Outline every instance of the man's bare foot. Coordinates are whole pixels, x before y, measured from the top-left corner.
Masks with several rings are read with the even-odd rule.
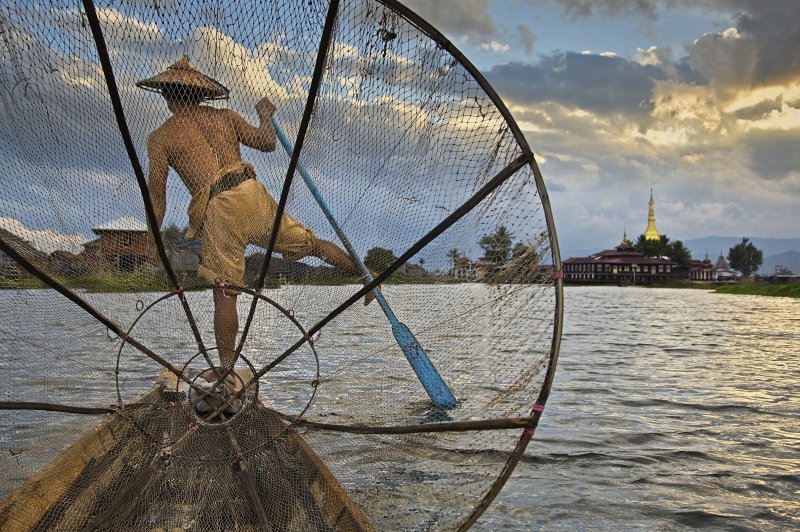
[[[365,294],[364,301],[364,306],[365,306],[369,305],[372,301],[376,299],[375,293],[371,290]],[[377,277],[378,274],[372,271],[370,271],[371,274],[373,279]],[[377,287],[380,288],[380,285]]]
[[[365,293],[364,302],[364,306],[366,306],[370,304],[376,297],[373,291],[372,291]]]
[[[230,374],[225,379],[224,385],[229,392],[233,394],[237,393],[243,389],[244,383],[241,377],[237,374],[235,370],[232,370]]]

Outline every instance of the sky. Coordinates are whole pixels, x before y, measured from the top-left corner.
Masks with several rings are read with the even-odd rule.
[[[548,189],[563,258],[607,248],[620,242],[625,231],[632,240],[645,231],[649,196],[652,187],[658,231],[677,241],[707,236],[800,238],[800,48],[800,0],[406,0],[406,4],[442,32],[478,67],[505,102],[533,149]],[[58,45],[87,32],[79,12],[75,8],[34,12],[48,22],[39,43],[48,42],[51,49],[17,44],[17,51],[45,69],[52,55],[67,63],[50,87],[23,81],[15,72],[26,65],[3,62],[4,105],[27,106],[20,115],[41,117],[24,123],[0,120],[1,134],[20,138],[27,151],[13,153],[0,145],[8,169],[14,155],[26,159],[22,179],[41,192],[31,196],[26,188],[10,187],[0,199],[0,226],[26,237],[43,250],[79,249],[82,242],[95,237],[88,228],[118,215],[141,216],[141,205],[117,200],[138,195],[97,68],[92,46],[62,51]],[[245,113],[270,84],[292,85],[292,74],[264,57],[291,59],[306,54],[308,67],[317,39],[292,39],[292,49],[248,39],[282,16],[280,4],[268,3],[253,17],[225,26],[228,36],[202,26],[220,21],[214,10],[197,14],[199,27],[185,39],[161,39],[165,35],[183,35],[183,27],[167,17],[160,25],[138,19],[135,10],[150,3],[125,0],[126,14],[110,8],[101,10],[108,31],[123,97],[139,150],[143,153],[146,133],[167,116],[157,97],[134,87],[133,81],[167,66],[183,52],[208,65],[205,55],[214,53],[214,75],[237,85],[230,106]],[[280,111],[303,108],[301,94],[284,91],[278,95]],[[364,119],[366,107],[343,109],[335,112],[345,120]],[[56,109],[51,99],[68,93],[80,100]],[[390,70],[371,74],[383,85],[395,87]],[[25,40],[26,25],[19,24],[9,46]],[[52,167],[69,178],[58,181],[46,177]],[[174,212],[185,218],[186,192]],[[285,163],[282,158],[260,163],[262,168]],[[375,143],[361,138],[352,144],[369,148]],[[349,192],[342,189],[337,201],[346,203]],[[462,198],[442,192],[454,205]],[[432,220],[410,217],[429,228]],[[389,206],[406,213],[410,207],[399,204]],[[389,59],[400,65],[402,57],[389,54]],[[398,216],[398,223],[409,223],[410,216]]]
[[[647,206],[652,185],[658,230],[672,239],[687,240],[711,235],[792,238],[800,236],[800,4],[794,0],[437,0],[409,0],[405,3],[447,35],[485,75],[509,108],[534,151],[549,193],[563,256],[602,249],[618,244],[625,230],[632,239],[644,232],[647,224]]]

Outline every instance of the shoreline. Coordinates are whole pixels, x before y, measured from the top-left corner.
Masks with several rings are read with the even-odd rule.
[[[760,295],[774,297],[781,297],[800,298],[800,283],[792,283],[790,284],[742,284],[722,285],[715,288],[714,293],[741,295]]]
[[[738,295],[758,295],[772,297],[779,297],[800,298],[800,283],[778,284],[745,283],[737,284],[731,284],[671,283],[673,284],[653,285],[635,285],[638,287],[652,289],[675,289],[704,290],[712,293]],[[607,286],[616,286],[614,285],[595,285],[567,284],[566,287],[584,287]]]

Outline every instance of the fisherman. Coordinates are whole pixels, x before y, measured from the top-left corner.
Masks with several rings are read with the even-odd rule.
[[[244,250],[249,243],[267,248],[278,204],[257,179],[253,167],[241,160],[240,143],[263,152],[274,151],[276,144],[276,132],[270,120],[276,109],[266,96],[255,105],[260,126],[254,127],[235,111],[200,105],[206,101],[228,98],[229,90],[218,82],[202,74],[184,57],[161,73],[137,83],[138,87],[162,93],[172,116],[150,135],[147,146],[149,162],[148,179],[150,194],[159,230],[164,218],[166,206],[166,186],[169,166],[175,170],[192,196],[188,209],[189,223],[187,237],[201,240],[200,276],[214,284],[214,327],[221,365],[228,370],[236,362],[235,343],[238,330],[237,293],[224,285],[243,286],[245,263]],[[283,213],[274,249],[291,262],[307,256],[317,257],[329,264],[360,275],[362,271],[345,252],[330,241],[322,240],[292,217]],[[365,305],[373,299],[371,292],[365,299]]]

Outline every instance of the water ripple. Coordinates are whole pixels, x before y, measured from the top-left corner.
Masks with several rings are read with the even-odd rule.
[[[598,287],[567,289],[564,338],[554,388],[539,428],[513,478],[477,529],[612,530],[678,530],[701,527],[716,530],[787,530],[800,528],[800,344],[800,324],[797,301],[783,298],[735,297],[692,290]]]

